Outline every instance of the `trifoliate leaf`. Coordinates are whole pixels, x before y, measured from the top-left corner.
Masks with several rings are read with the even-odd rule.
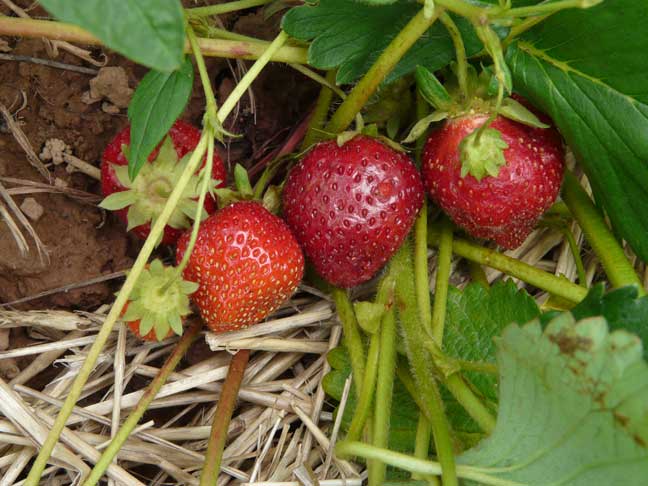
[[[543,333],[539,321],[534,321],[522,327],[511,325],[504,332],[498,343],[497,357],[500,371],[500,400],[497,424],[492,435],[475,448],[460,456],[457,463],[478,469],[483,481],[466,481],[466,485],[491,484],[597,486],[645,484],[648,474],[648,366],[642,358],[642,344],[638,337],[623,330],[609,332],[604,317],[590,318],[576,322],[570,313],[565,313],[551,322]]]
[[[480,128],[476,129],[462,140],[459,146],[461,164],[461,178],[469,174],[479,181],[483,178],[488,176],[497,177],[500,167],[506,164],[506,160],[504,156],[504,150],[508,148],[508,144],[503,140],[501,132],[492,128]]]
[[[538,306],[525,290],[519,290],[511,280],[494,283],[489,289],[478,283],[469,284],[462,292],[453,286],[449,288],[444,334],[443,349],[448,356],[462,360],[495,363],[495,339],[505,327],[512,323],[525,323],[537,317],[540,313]],[[484,396],[493,401],[497,401],[497,380],[495,375],[465,371],[465,374]]]

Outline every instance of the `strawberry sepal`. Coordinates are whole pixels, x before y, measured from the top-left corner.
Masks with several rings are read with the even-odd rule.
[[[508,144],[503,140],[501,132],[495,129],[487,127],[483,128],[479,127],[461,141],[459,146],[461,165],[461,170],[460,174],[462,178],[471,175],[479,182],[486,176],[497,177],[499,173],[499,169],[507,163],[504,154],[504,150],[508,148]]]

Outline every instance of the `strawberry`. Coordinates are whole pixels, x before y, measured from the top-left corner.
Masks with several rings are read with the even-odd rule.
[[[129,299],[122,310],[122,320],[126,322],[135,335],[147,341],[158,341],[170,337],[175,333],[181,336],[183,329],[182,324],[185,317],[190,313],[189,300],[189,294],[195,292],[198,286],[194,283],[180,279],[177,268],[164,266],[161,261],[156,259],[142,271],[134,288],[131,292]]]
[[[351,287],[371,279],[396,251],[408,233],[423,202],[424,192],[419,174],[408,156],[387,146],[376,139],[365,136],[356,136],[340,146],[333,140],[321,142],[310,150],[288,176],[282,196],[285,218],[319,274],[332,284],[343,287]]]
[[[101,181],[102,193],[106,197],[100,206],[106,209],[116,210],[117,214],[139,238],[146,239],[150,231],[151,224],[160,214],[175,184],[199,141],[201,134],[199,130],[184,121],[177,120],[162,142],[151,154],[134,181],[130,180],[128,173],[128,161],[124,152],[130,146],[130,127],[128,126],[118,133],[105,149],[101,165]],[[176,209],[165,227],[162,240],[162,244],[174,244],[185,229],[189,227],[195,214],[196,202],[199,192],[199,180],[196,175],[190,182]],[[223,187],[226,176],[225,167],[220,157],[214,153],[212,171],[213,187]],[[205,199],[204,210],[211,215],[216,208],[214,199],[210,195]]]
[[[425,184],[432,198],[457,224],[473,236],[493,240],[503,248],[514,249],[521,245],[533,229],[541,215],[553,204],[559,192],[564,171],[564,156],[561,137],[555,129],[534,127],[498,115],[478,139],[475,130],[486,122],[490,115],[470,113],[445,121],[443,126],[429,135],[424,149],[422,168]],[[526,103],[518,97],[521,103]]]
[[[289,229],[282,220],[254,201],[241,201],[232,204],[218,211],[201,223],[196,243],[183,274],[186,280],[197,282],[198,288],[192,298],[207,326],[214,332],[220,332],[238,329],[258,322],[275,310],[294,292],[303,275],[304,261],[301,250]],[[191,232],[186,232],[178,241],[176,259],[180,262],[188,244]]]

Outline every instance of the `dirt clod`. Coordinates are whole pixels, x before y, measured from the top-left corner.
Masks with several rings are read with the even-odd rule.
[[[134,90],[129,87],[128,77],[124,68],[111,66],[112,67],[104,67],[99,70],[99,74],[94,78],[90,80],[90,93],[89,100],[95,100],[108,99],[116,108],[126,108],[132,96]]]
[[[38,221],[44,213],[44,209],[35,199],[31,197],[27,197],[23,202],[20,207],[21,211],[30,219],[33,221]]]

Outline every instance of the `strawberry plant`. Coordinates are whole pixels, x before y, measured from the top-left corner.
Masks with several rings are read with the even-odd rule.
[[[338,406],[326,457],[317,470],[324,481],[333,460],[343,475],[365,469],[369,486],[400,480],[447,486],[481,484],[500,486],[642,484],[648,471],[646,330],[648,307],[645,287],[648,252],[648,124],[646,3],[629,0],[325,0],[287,3],[252,0],[186,7],[179,0],[39,0],[53,20],[0,18],[0,34],[55,38],[107,47],[150,69],[138,85],[128,109],[129,126],[107,146],[102,162],[103,208],[114,211],[143,242],[137,258],[102,325],[24,483],[36,486],[118,318],[142,336],[160,341],[175,333],[182,336],[134,409],[94,462],[84,484],[97,485],[204,324],[216,334],[256,325],[280,308],[304,279],[304,289],[333,301],[342,330],[342,345],[327,353],[331,369],[319,385]],[[223,126],[243,96],[270,61],[286,63],[322,86],[305,131],[295,131],[288,148],[262,161],[260,177],[252,177],[238,164],[229,177],[216,146],[238,136]],[[217,405],[199,484],[216,485],[231,418],[251,351],[241,348],[233,358]],[[253,8],[282,16],[280,30],[272,42],[226,30],[214,16]],[[206,55],[254,61],[218,108]],[[193,90],[196,71],[206,100],[201,130],[180,121]],[[540,234],[557,234],[575,271],[563,276]],[[159,246],[176,245],[174,267],[151,257]],[[293,403],[291,411],[313,431],[314,420]],[[307,460],[295,475],[315,475]],[[246,482],[263,478],[256,465]],[[194,309],[193,325],[183,330]]]

